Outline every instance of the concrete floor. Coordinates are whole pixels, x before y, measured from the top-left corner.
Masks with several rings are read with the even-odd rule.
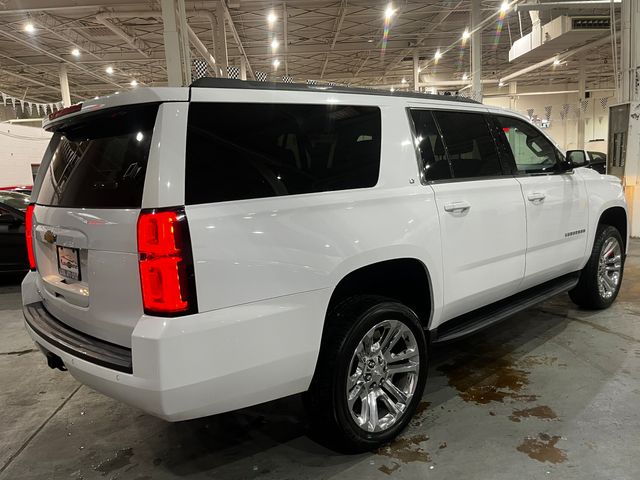
[[[308,438],[299,397],[293,397],[224,415],[174,424],[167,423],[105,397],[77,383],[67,373],[49,370],[22,327],[18,279],[6,279],[0,289],[0,479],[118,478],[123,479],[209,478],[228,479],[424,478],[523,479],[639,479],[640,466],[640,241],[633,241],[621,293],[613,307],[603,312],[580,311],[563,295],[523,313],[501,325],[459,343],[435,349],[421,410],[401,439],[375,453],[342,457]]]

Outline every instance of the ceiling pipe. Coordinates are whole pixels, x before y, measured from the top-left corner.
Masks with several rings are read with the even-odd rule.
[[[241,54],[244,58],[246,63],[246,67],[251,76],[256,79],[254,71],[249,61],[247,54],[239,36],[237,29],[227,6],[226,2],[222,1],[220,5],[221,5],[224,11],[225,15],[238,49],[239,49]]]
[[[215,59],[211,54],[203,43],[197,36],[191,27],[187,26],[187,31],[189,39],[192,44],[196,50],[213,70],[217,75],[218,71]]]
[[[95,18],[97,22],[103,25],[125,41],[125,42],[144,56],[148,58],[149,56],[149,48],[144,41],[137,37],[131,35],[121,28],[108,21],[114,18],[119,18],[119,15],[113,12],[106,12],[104,13],[97,14]]]
[[[579,93],[579,89],[572,89],[570,90],[551,91],[529,92],[518,92],[517,94],[503,93],[490,94],[484,95],[485,97],[492,98],[509,97],[514,96],[519,97],[528,96],[551,95],[570,94],[575,93]],[[594,89],[587,89],[587,91],[592,92],[602,92],[615,91],[615,88],[596,88]]]
[[[201,40],[197,36],[190,26],[187,25],[187,31],[189,39],[193,46],[215,72],[217,73],[217,68],[215,59]],[[162,18],[162,12],[155,11],[137,11],[115,12],[109,12],[97,15],[98,17],[102,15],[104,19],[125,18],[133,18],[137,17],[144,18]],[[212,22],[212,27],[215,23],[215,17],[210,12],[199,11],[194,12],[197,16],[206,17]],[[140,51],[137,46],[125,40],[130,45],[137,50]],[[145,57],[149,58],[148,54],[141,52]],[[117,27],[107,21],[111,27]],[[128,35],[122,30],[120,31],[128,37]],[[130,40],[136,40],[140,41],[140,39],[133,39],[129,37]],[[99,20],[104,26],[105,22]],[[111,29],[109,26],[105,25],[106,27]]]
[[[506,82],[553,63],[557,61],[562,62],[572,56],[594,48],[610,41],[610,34],[607,34],[606,36],[570,51],[560,54],[537,63],[500,78],[500,82],[506,83]]]
[[[418,85],[420,87],[440,87],[469,86],[472,84],[472,79],[464,80],[448,80],[423,81],[419,82]],[[481,80],[481,84],[491,84],[498,85],[498,80],[496,79],[485,79]]]
[[[612,3],[621,4],[623,0],[590,0],[586,1],[565,1],[557,2],[535,3],[524,3],[515,5],[515,11],[538,11],[554,9],[575,9],[596,8],[609,9],[611,4]]]

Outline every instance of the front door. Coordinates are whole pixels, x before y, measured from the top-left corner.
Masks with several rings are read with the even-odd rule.
[[[531,124],[516,118],[505,116],[497,116],[512,151],[517,170],[516,178],[521,185],[526,208],[527,228],[527,248],[525,278],[521,288],[527,288],[581,269],[587,245],[587,233],[588,211],[586,187],[583,180],[572,172],[559,173],[558,165],[561,155],[546,136]]]

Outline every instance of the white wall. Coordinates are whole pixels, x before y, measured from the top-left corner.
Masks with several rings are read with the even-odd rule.
[[[577,148],[577,117],[573,107],[578,105],[578,93],[553,94],[549,93],[541,95],[519,95],[516,100],[515,110],[527,117],[529,108],[534,110],[534,115],[545,119],[545,106],[552,106],[551,121],[551,126],[545,131],[565,150]],[[613,91],[596,91],[591,94],[585,116],[586,121],[585,130],[585,146],[587,150],[607,152],[608,120],[608,107],[602,109],[600,98],[609,97],[608,105],[615,103]],[[532,87],[520,89],[519,93],[525,93],[529,91],[541,92],[545,90],[554,91],[577,90],[577,84],[555,85],[545,87]],[[510,101],[508,96],[493,97],[489,96],[484,99],[485,104],[509,109]],[[563,120],[560,113],[564,104],[569,104],[571,108],[567,117]],[[509,88],[505,86],[500,89],[491,90],[485,93],[492,94],[507,94]],[[598,139],[603,139],[603,141],[593,141]]]
[[[21,185],[32,185],[33,181],[31,164],[40,164],[51,134],[38,127],[27,126],[15,124],[0,123],[0,186]]]

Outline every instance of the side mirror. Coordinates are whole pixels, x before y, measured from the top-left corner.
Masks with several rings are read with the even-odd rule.
[[[557,171],[557,173],[563,173],[572,172],[575,167],[575,166],[570,160],[566,159],[561,159],[558,164]]]
[[[584,150],[568,150],[566,156],[567,162],[570,162],[574,168],[584,167],[588,165],[589,161]]]

